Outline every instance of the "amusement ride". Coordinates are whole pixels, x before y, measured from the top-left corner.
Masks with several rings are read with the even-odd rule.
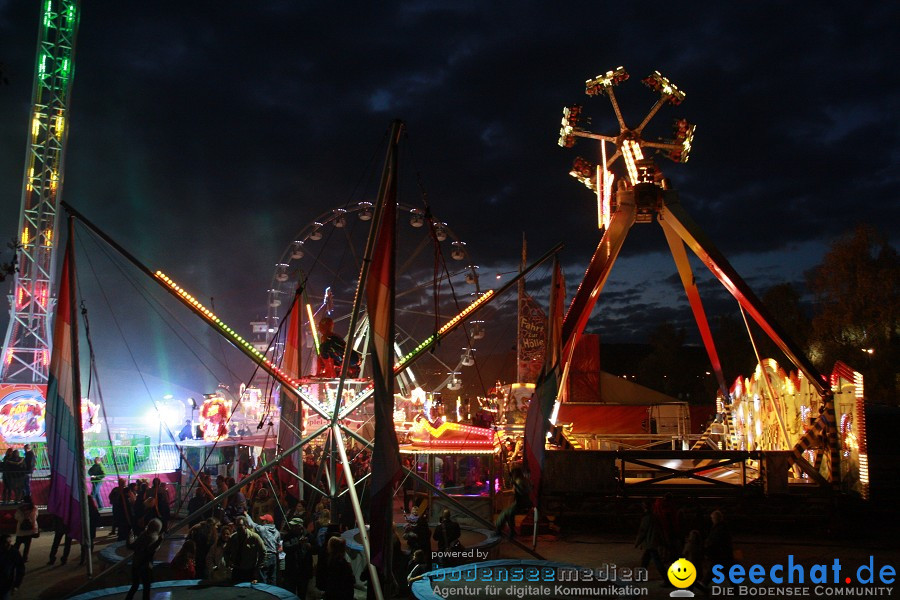
[[[360,500],[371,472],[355,481],[348,449],[373,451],[376,379],[373,339],[384,334],[373,322],[365,297],[378,223],[397,223],[396,271],[391,290],[396,307],[396,329],[391,330],[387,383],[392,393],[392,424],[405,464],[399,472],[426,493],[428,511],[435,504],[452,507],[472,522],[489,527],[505,482],[493,460],[501,452],[497,428],[474,425],[447,401],[462,385],[460,374],[476,365],[475,344],[486,335],[481,310],[560,250],[556,246],[498,289],[483,290],[467,245],[424,204],[417,206],[397,202],[395,191],[402,123],[393,122],[377,197],[345,204],[319,215],[295,235],[278,260],[269,286],[261,341],[247,340],[164,271],[147,267],[74,208],[62,202],[64,156],[79,10],[79,0],[47,0],[42,13],[17,247],[18,271],[13,285],[11,319],[4,341],[0,422],[31,428],[42,409],[52,352],[51,319],[56,304],[55,273],[60,208],[136,267],[253,362],[262,374],[231,401],[215,393],[198,409],[213,445],[229,437],[227,425],[241,401],[250,402],[261,423],[280,417],[277,450],[264,466],[203,507],[207,509],[275,469],[312,496],[348,503],[367,562],[372,553]],[[587,131],[582,105],[564,108],[558,145],[570,149],[579,138],[600,142],[595,163],[576,157],[571,174],[597,195],[598,228],[603,234],[562,322],[560,350],[562,376],[544,432],[557,434],[546,456],[569,461],[574,453],[564,450],[565,424],[556,422],[575,350],[632,225],[657,221],[663,231],[719,387],[715,418],[693,449],[672,455],[690,467],[672,467],[644,457],[590,455],[605,464],[565,481],[566,493],[622,493],[628,479],[625,467],[615,474],[606,462],[633,460],[655,471],[641,486],[681,479],[717,487],[710,470],[740,462],[754,466],[770,491],[786,490],[789,482],[868,495],[868,465],[862,376],[842,363],[824,377],[770,315],[765,306],[693,220],[651,156],[655,151],[680,164],[689,160],[696,126],[682,119],[675,120],[671,139],[649,140],[645,128],[665,105],[679,106],[687,95],[657,71],[642,81],[659,97],[636,127],[627,125],[614,90],[630,77],[621,66],[585,82],[588,97],[606,96],[614,111],[619,131],[604,135]],[[741,312],[756,322],[798,370],[791,372],[760,356],[755,374],[727,384],[688,257],[689,248],[735,299]],[[83,431],[96,431],[103,407],[78,396]],[[303,450],[317,444],[324,448],[313,479],[302,470]],[[339,329],[347,340],[336,348],[340,359],[326,357],[322,347]],[[427,358],[437,366],[414,371],[414,363]],[[436,395],[444,393],[442,410],[434,409]],[[546,494],[553,495],[553,477],[547,477]],[[373,565],[368,565],[372,581],[379,581]],[[623,174],[611,170],[622,159]],[[188,490],[197,482],[193,466]]]

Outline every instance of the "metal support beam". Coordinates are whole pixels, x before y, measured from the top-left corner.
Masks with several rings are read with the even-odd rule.
[[[627,235],[636,218],[636,207],[632,196],[619,201],[618,210],[612,214],[609,226],[606,230],[592,257],[584,277],[575,295],[565,316],[562,328],[563,358],[570,355],[583,331]]]
[[[830,394],[828,382],[818,371],[805,354],[787,335],[770,314],[764,305],[720,252],[689,216],[679,202],[665,198],[658,218],[674,231],[702,261],[722,284],[759,325],[770,338],[803,373],[822,397]]]
[[[692,310],[714,373],[724,398],[728,396],[728,389],[709,325],[683,242],[668,223],[666,220],[657,219],[663,230]]]
[[[832,485],[836,487],[840,485],[840,448],[836,429],[834,399],[828,380],[821,375],[806,355],[788,336],[769,313],[764,305],[711,241],[706,236],[677,201],[665,198],[659,212],[659,220],[665,222],[693,251],[778,347],[805,376],[823,399],[824,409],[822,417],[826,443],[831,457],[830,478]]]

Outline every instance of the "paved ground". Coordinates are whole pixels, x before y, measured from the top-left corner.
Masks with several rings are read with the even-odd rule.
[[[858,590],[857,569],[871,560],[877,573],[885,564],[900,572],[900,545],[894,507],[843,510],[841,519],[802,519],[802,515],[810,511],[806,501],[794,498],[783,505],[773,503],[727,512],[734,527],[734,545],[738,560],[746,568],[759,563],[768,572],[772,565],[787,564],[790,555],[795,564],[802,565],[808,581],[810,570],[816,564],[827,565],[830,570],[836,558],[841,562],[841,577],[850,576],[853,582],[839,587]],[[601,514],[564,521],[560,534],[539,536],[537,551],[548,560],[596,568],[611,565],[634,567],[639,565],[640,553],[634,546],[635,516],[630,508],[627,513]],[[68,564],[46,565],[53,534],[44,531],[39,539],[33,541],[23,585],[15,600],[48,600],[62,598],[89,581],[83,567],[78,567],[79,547],[74,545]],[[662,587],[663,579],[651,565],[646,585],[648,598],[667,598],[671,589]],[[127,574],[123,569],[95,583],[96,587],[111,587],[128,584]],[[530,559],[530,555],[509,542],[503,542],[500,548],[500,557]],[[108,536],[109,527],[99,528],[96,555],[116,539]],[[888,596],[894,587],[869,584],[860,594]],[[835,589],[823,590],[818,595],[812,586],[805,595],[793,593],[793,597],[820,597],[835,596]],[[755,592],[735,588],[733,595],[722,589],[711,597],[740,597]],[[766,589],[768,598],[784,598],[782,590]],[[183,593],[154,595],[160,598],[182,598]],[[95,559],[95,575],[107,567]]]
[[[735,535],[735,548],[743,565],[763,564],[767,569],[772,565],[788,563],[788,555],[793,555],[795,563],[803,565],[807,570],[816,564],[833,565],[835,558],[839,559],[843,568],[842,573],[853,571],[859,566],[867,563],[872,555],[876,571],[885,564],[900,570],[900,546],[885,540],[873,542],[860,538],[847,542],[817,536],[815,532],[804,533],[786,529],[781,535],[742,533]],[[543,535],[539,537],[538,551],[549,560],[577,564],[589,567],[600,567],[606,564],[631,567],[638,566],[641,554],[633,547],[633,536],[624,533],[614,534],[582,533],[569,531],[557,536]],[[74,547],[68,565],[46,566],[52,536],[45,534],[33,542],[23,586],[15,598],[19,600],[43,600],[61,598],[87,581],[83,567],[78,566],[78,547]],[[647,598],[668,598],[670,589],[662,588],[662,579],[655,569],[650,567]],[[531,558],[528,554],[508,543],[503,543],[500,556],[512,558]],[[127,584],[125,574],[120,573],[104,578],[104,588]],[[101,529],[98,535],[98,550],[113,539],[107,537],[108,529]],[[159,597],[172,598],[176,596],[159,594]],[[808,597],[816,597],[812,591]]]

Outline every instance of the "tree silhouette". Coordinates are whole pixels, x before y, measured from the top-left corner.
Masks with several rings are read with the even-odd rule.
[[[870,226],[859,226],[850,234],[835,241],[821,263],[807,274],[808,284],[814,295],[816,306],[812,334],[813,358],[826,374],[837,359],[864,373],[867,399],[897,405],[897,386],[898,335],[900,331],[900,259],[897,252],[877,230]]]

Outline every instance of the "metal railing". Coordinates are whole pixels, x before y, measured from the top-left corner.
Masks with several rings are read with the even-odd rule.
[[[126,478],[134,475],[171,472],[178,470],[180,463],[179,449],[174,443],[152,444],[147,436],[140,442],[140,438],[129,440],[129,444],[86,443],[85,448],[86,469],[92,464],[95,457],[100,457],[102,466],[107,476],[118,474]],[[50,462],[45,444],[35,444],[36,466],[33,476],[37,478],[50,477]]]

